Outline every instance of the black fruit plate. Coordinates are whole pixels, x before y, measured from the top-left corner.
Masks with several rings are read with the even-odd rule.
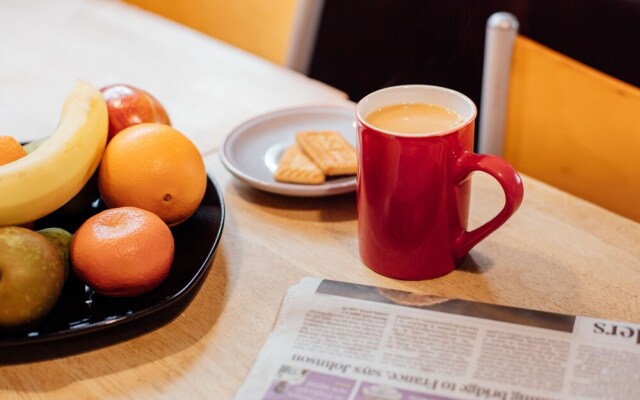
[[[169,274],[162,284],[147,294],[128,298],[112,298],[99,295],[81,282],[72,274],[68,278],[60,298],[47,318],[30,330],[18,333],[4,334],[0,333],[0,347],[32,344],[62,340],[105,330],[130,329],[130,322],[136,321],[142,323],[145,318],[157,320],[161,314],[166,319],[167,312],[174,314],[168,317],[174,317],[182,310],[175,306],[189,299],[197,292],[201,278],[206,275],[213,261],[223,228],[225,214],[223,197],[218,185],[209,177],[205,195],[197,211],[190,219],[172,229],[175,242],[175,251],[174,260]],[[55,225],[73,232],[82,221],[68,220]]]

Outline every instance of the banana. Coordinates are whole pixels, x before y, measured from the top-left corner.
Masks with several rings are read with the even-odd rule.
[[[71,92],[65,100],[59,124],[53,133],[48,139],[29,154],[13,162],[0,166],[0,226],[24,224],[38,219],[50,213],[63,205],[79,192],[92,175],[100,163],[106,145],[108,126],[108,113],[106,103],[100,91],[87,82],[80,80],[75,83]]]
[[[26,152],[28,154],[32,152],[48,139],[48,137],[43,138],[37,139],[23,145],[23,148]]]

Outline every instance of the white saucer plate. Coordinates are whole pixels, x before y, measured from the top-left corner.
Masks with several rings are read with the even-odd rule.
[[[278,182],[273,179],[273,174],[285,149],[295,142],[295,135],[297,131],[334,130],[339,132],[355,147],[356,136],[355,131],[355,108],[335,106],[309,106],[285,109],[261,115],[246,121],[231,131],[225,140],[220,154],[224,165],[236,177],[254,188],[273,193],[291,196],[308,197],[318,197],[353,192],[356,188],[356,176],[328,178],[324,184],[316,185],[291,184]]]

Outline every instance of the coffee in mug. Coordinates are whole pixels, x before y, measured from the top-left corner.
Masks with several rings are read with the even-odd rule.
[[[383,130],[402,133],[415,134],[432,133],[445,131],[459,126],[464,120],[455,112],[437,104],[415,103],[403,103],[386,106],[375,110],[365,117],[365,120],[372,125]]]
[[[462,94],[447,88],[423,85],[409,85],[386,88],[370,94],[361,100],[356,106],[358,171],[357,176],[357,200],[359,249],[362,260],[369,268],[387,277],[409,280],[417,280],[435,278],[453,271],[470,249],[503,224],[518,209],[523,197],[522,181],[514,168],[501,158],[474,153],[474,125],[477,112],[474,102]],[[486,172],[497,180],[505,194],[505,206],[496,216],[476,229],[467,230],[471,185],[469,175],[475,171]]]

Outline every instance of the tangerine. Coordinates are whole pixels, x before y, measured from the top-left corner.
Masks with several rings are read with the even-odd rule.
[[[11,136],[0,136],[0,166],[7,164],[27,155],[27,153],[19,142],[15,141],[17,140]]]
[[[156,215],[151,212],[133,207],[119,207],[105,210],[87,219],[74,234],[70,246],[70,257],[72,268],[78,277],[97,292],[104,295],[116,297],[126,297],[139,295],[148,292],[158,286],[167,276],[173,261],[175,246],[173,236],[168,226]]]
[[[119,132],[109,143],[104,153],[98,174],[98,182],[100,194],[107,207],[133,206],[153,212],[170,226],[176,225],[186,220],[196,211],[204,196],[207,182],[207,177],[204,162],[197,148],[187,137],[171,126],[158,123],[144,123],[131,126]]]

